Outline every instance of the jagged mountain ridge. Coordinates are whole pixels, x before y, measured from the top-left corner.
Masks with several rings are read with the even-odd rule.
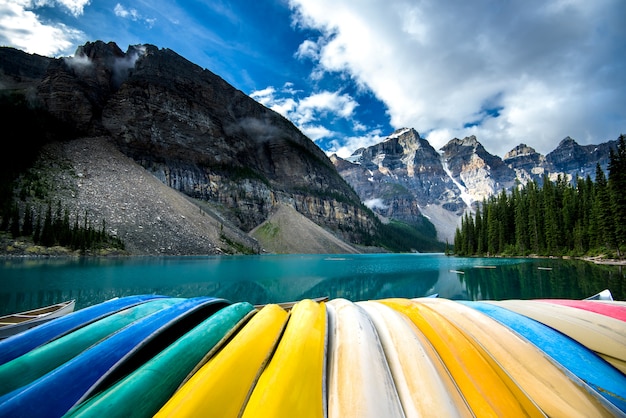
[[[438,152],[413,129],[398,130],[381,143],[358,151],[347,161],[327,156],[286,119],[256,102],[211,72],[192,63],[170,50],[148,45],[130,46],[125,53],[116,44],[97,41],[78,48],[74,57],[52,58],[29,54],[10,48],[0,48],[0,100],[18,103],[27,126],[15,122],[4,113],[5,140],[18,148],[18,153],[4,153],[2,165],[12,165],[16,156],[53,140],[90,139],[109,142],[167,186],[196,200],[206,213],[211,213],[229,240],[237,240],[249,247],[259,247],[244,235],[283,211],[285,206],[348,241],[358,243],[376,228],[377,223],[360,204],[361,200],[384,219],[397,219],[415,225],[425,223],[424,215],[436,226],[441,240],[451,237],[460,215],[473,202],[514,183],[516,177],[524,181],[557,171],[594,174],[596,159],[606,168],[608,147],[581,146],[566,138],[556,150],[544,157],[521,145],[501,159],[488,153],[475,138],[454,139]],[[167,242],[160,242],[152,252],[169,253]],[[589,163],[580,171],[580,158],[589,158]],[[155,223],[137,219],[142,226]],[[171,253],[189,252],[185,250],[172,249]]]
[[[418,222],[422,216],[427,217],[437,228],[439,239],[452,241],[454,232],[462,215],[475,204],[504,189],[509,190],[519,181],[523,184],[533,180],[542,181],[545,174],[553,181],[560,175],[572,182],[578,176],[584,178],[589,174],[593,180],[597,163],[606,171],[609,160],[609,150],[616,147],[617,139],[598,145],[581,146],[570,137],[563,139],[556,149],[544,156],[525,144],[520,144],[505,155],[504,159],[489,153],[473,135],[462,139],[454,138],[437,152],[415,129],[403,128],[394,132],[381,143],[357,150],[348,158],[344,160],[335,155],[331,159],[339,172],[357,192],[366,205],[382,217],[397,219],[410,223]]]
[[[131,46],[125,53],[114,43],[95,41],[79,47],[73,57],[51,58],[34,55],[10,48],[0,48],[0,97],[4,109],[10,109],[17,118],[3,121],[9,133],[4,140],[18,145],[17,155],[32,153],[42,146],[56,140],[64,142],[94,138],[109,142],[166,185],[200,202],[209,202],[211,209],[227,228],[235,228],[247,233],[273,215],[273,209],[281,205],[287,205],[322,228],[349,242],[360,243],[372,235],[378,222],[369,211],[364,210],[357,195],[336,171],[326,154],[284,117],[258,103],[211,72],[192,63],[170,50],[148,45]],[[40,127],[32,133],[23,125],[34,116],[41,120]],[[179,250],[161,244],[156,252],[179,254]],[[154,224],[149,220],[137,220],[142,226]],[[119,182],[125,182],[124,174],[119,172]],[[247,238],[242,244],[250,248]]]

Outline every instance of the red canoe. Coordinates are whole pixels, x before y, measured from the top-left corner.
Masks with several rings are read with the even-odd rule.
[[[552,303],[576,308],[597,313],[624,321],[626,321],[626,306],[614,304],[610,302],[583,300],[552,299],[542,299],[538,301]]]

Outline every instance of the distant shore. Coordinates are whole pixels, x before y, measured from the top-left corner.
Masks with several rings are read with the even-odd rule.
[[[607,265],[626,266],[626,259],[610,259],[598,257],[581,257],[582,260],[592,262],[596,264],[605,265]]]

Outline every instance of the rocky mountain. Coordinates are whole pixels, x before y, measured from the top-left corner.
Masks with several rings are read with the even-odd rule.
[[[170,50],[148,45],[131,46],[125,53],[115,44],[98,41],[80,46],[73,57],[51,58],[28,54],[11,48],[0,48],[0,103],[6,135],[3,142],[16,146],[13,153],[4,153],[4,177],[22,172],[16,191],[27,198],[29,172],[32,178],[34,157],[39,156],[35,166],[48,168],[45,174],[68,193],[55,192],[51,186],[46,199],[60,199],[74,210],[79,209],[93,218],[104,217],[112,232],[124,231],[124,238],[137,244],[131,246],[134,252],[164,254],[238,252],[242,247],[257,253],[262,247],[248,233],[287,206],[321,229],[344,241],[358,244],[372,241],[380,222],[362,205],[358,196],[337,172],[328,157],[289,121],[258,103],[211,72],[192,63]],[[182,210],[180,204],[172,204],[170,194],[152,188],[154,197],[144,191],[144,183],[129,175],[133,163],[163,185],[192,201],[198,212],[212,219],[194,235],[206,235],[206,245],[199,245],[200,238],[194,238],[195,245],[183,242],[196,221],[185,222],[177,237],[165,214]],[[108,171],[107,182],[94,181],[86,197],[85,181],[107,172],[101,161],[121,160],[117,153],[127,158],[119,171]],[[133,219],[115,214],[124,214],[124,206],[133,207]],[[123,191],[133,181],[134,196],[146,202],[133,201],[133,192]],[[139,229],[150,239],[138,240],[133,236]],[[190,217],[187,208],[173,217],[179,219]],[[169,208],[161,212],[146,208],[159,205]],[[50,174],[58,165],[65,167],[60,173]],[[118,207],[105,208],[104,200]],[[90,165],[90,154],[99,160]]]
[[[194,64],[170,50],[150,45],[131,46],[124,52],[116,44],[97,41],[80,46],[73,57],[53,58],[40,56],[9,48],[0,48],[0,114],[5,152],[0,154],[0,224],[6,224],[14,200],[23,212],[28,205],[39,208],[57,200],[78,217],[87,217],[96,224],[105,221],[109,232],[123,239],[132,254],[208,254],[254,252],[364,252],[364,245],[379,245],[398,250],[442,250],[441,241],[451,241],[459,219],[474,204],[506,187],[547,176],[594,174],[596,162],[606,167],[611,143],[582,147],[569,137],[545,157],[522,143],[502,159],[489,153],[475,137],[452,140],[437,151],[412,128],[399,129],[380,143],[357,151],[349,158],[329,157],[288,120],[260,104],[213,73]]]
[[[609,159],[609,150],[616,147],[617,141],[611,141],[598,145],[581,146],[571,138],[564,138],[555,150],[544,156],[525,144],[520,144],[501,158],[489,153],[473,135],[462,139],[454,138],[437,151],[413,129],[405,128],[394,132],[381,143],[355,151],[352,156],[344,160],[335,155],[330,158],[339,172],[355,190],[367,206],[384,219],[399,219],[408,223],[419,224],[425,217],[436,226],[438,239],[452,241],[454,232],[460,221],[461,216],[483,200],[504,189],[510,190],[518,181],[523,184],[536,179],[540,184],[546,174],[553,181],[560,175],[570,181],[590,175],[593,180],[598,162],[606,172]]]

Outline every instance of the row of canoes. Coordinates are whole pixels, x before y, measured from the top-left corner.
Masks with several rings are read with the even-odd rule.
[[[626,416],[626,304],[617,301],[511,300],[492,302],[453,301],[439,298],[399,299],[353,302],[341,298],[328,301],[302,300],[287,306],[271,305],[259,306],[206,297],[188,299],[141,295],[116,299],[71,313],[0,341],[0,416],[52,417],[57,416],[138,416],[307,417],[533,416]]]

